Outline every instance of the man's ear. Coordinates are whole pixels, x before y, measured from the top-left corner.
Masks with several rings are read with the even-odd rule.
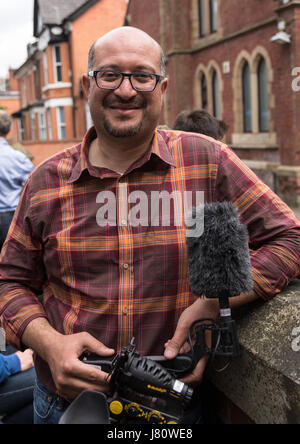
[[[162,93],[165,93],[168,86],[168,81],[169,81],[168,77],[165,77],[162,81],[161,85]]]
[[[165,95],[166,97],[166,92],[168,85],[168,78],[166,77],[167,78],[163,79],[160,86],[161,90],[161,103],[163,106]]]
[[[89,77],[85,74],[84,73],[81,80],[82,86],[86,100],[88,100],[90,89],[90,81]]]

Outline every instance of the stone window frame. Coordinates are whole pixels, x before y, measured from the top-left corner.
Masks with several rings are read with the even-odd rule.
[[[199,29],[200,25],[199,21],[199,17],[198,0],[191,0],[191,36],[192,46],[197,48],[201,48],[219,40],[223,35],[221,24],[220,4],[220,0],[218,0],[218,13],[217,18],[218,28],[216,32],[212,32],[211,27],[211,11],[210,0],[204,0],[205,10],[206,11],[204,19],[205,24],[205,28],[204,35],[200,37]]]
[[[237,57],[234,66],[232,80],[234,123],[232,138],[232,142],[233,146],[239,146],[239,148],[249,148],[249,146],[257,146],[261,148],[277,147],[277,140],[274,122],[272,118],[272,110],[275,105],[275,99],[273,91],[274,74],[270,56],[267,50],[261,46],[257,46],[251,53],[246,50],[242,50]],[[269,113],[269,132],[260,132],[259,127],[259,108],[258,85],[258,75],[257,77],[258,65],[262,57],[265,61],[267,69],[268,81]],[[252,114],[252,132],[248,133],[244,132],[243,112],[243,96],[242,71],[245,61],[249,64],[251,75],[251,92]]]
[[[202,62],[197,66],[194,77],[194,109],[202,109],[201,75],[204,75],[206,79],[207,89],[207,111],[212,115],[214,115],[213,96],[213,73],[216,72],[218,77],[219,87],[219,95],[220,119],[222,119],[224,107],[223,98],[223,94],[224,84],[222,75],[221,70],[218,64],[215,60],[211,60],[206,67]]]

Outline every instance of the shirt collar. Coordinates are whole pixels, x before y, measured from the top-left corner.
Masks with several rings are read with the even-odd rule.
[[[156,155],[164,162],[174,167],[176,167],[177,166],[175,161],[171,153],[168,145],[167,142],[169,138],[166,131],[156,129],[152,145],[151,152]]]
[[[111,177],[119,177],[119,174],[104,168],[93,167],[90,162],[88,156],[89,148],[92,142],[97,136],[95,127],[91,127],[86,134],[81,144],[80,151],[80,155],[73,169],[70,177],[67,183],[73,183],[79,179],[85,170],[92,176],[100,178]],[[131,171],[147,162],[152,157],[150,156],[155,155],[160,158],[163,162],[171,166],[176,167],[176,164],[168,147],[167,142],[164,137],[164,132],[160,130],[155,130],[155,132],[151,146],[147,152],[128,169],[126,173]]]

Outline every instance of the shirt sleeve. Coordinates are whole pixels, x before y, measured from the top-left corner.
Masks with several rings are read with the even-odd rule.
[[[30,173],[34,170],[34,166],[30,160],[28,159],[26,155],[21,152],[17,151],[15,160],[16,162],[16,166],[14,169],[16,177],[15,178],[16,182],[23,186],[28,178]]]
[[[43,285],[45,281],[45,273],[43,259],[43,247],[40,239],[34,230],[36,226],[32,213],[30,186],[31,181],[29,180],[24,187],[19,204],[11,224],[6,241],[1,251],[0,264],[0,326],[5,330],[7,342],[13,345],[18,349],[22,349],[21,340],[24,330],[31,321],[39,317],[47,317],[38,297],[42,292]]]
[[[0,354],[0,383],[1,383],[10,376],[17,373],[21,371],[21,365],[19,357],[15,354],[14,354],[7,356]]]
[[[300,274],[300,221],[286,204],[265,184],[225,145],[221,148],[221,156],[217,179],[215,201],[229,200],[238,208],[241,220],[248,228],[250,253],[254,286],[254,290],[258,296],[266,300],[270,299],[278,293],[282,291],[291,280]]]

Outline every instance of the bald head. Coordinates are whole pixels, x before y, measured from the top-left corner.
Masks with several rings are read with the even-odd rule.
[[[161,47],[158,42],[153,39],[152,37],[142,30],[134,27],[126,27],[128,26],[114,29],[98,39],[92,46],[89,52],[88,61],[88,72],[93,70],[95,59],[95,52],[97,48],[102,46],[111,44],[113,42],[125,40],[128,41],[130,40],[138,45],[144,44],[152,48],[152,50],[157,51],[158,55],[160,59],[160,65],[161,75],[165,77],[165,58],[164,53]]]

